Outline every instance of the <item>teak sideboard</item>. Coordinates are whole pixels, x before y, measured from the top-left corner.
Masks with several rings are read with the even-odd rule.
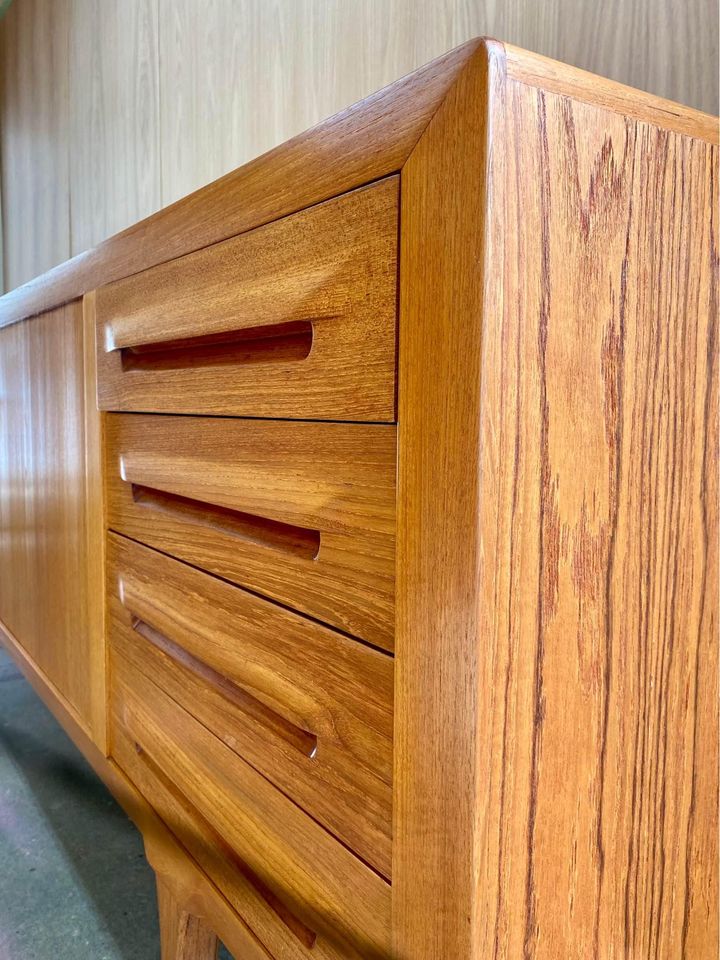
[[[715,960],[718,949],[718,125],[716,119],[490,40],[467,44],[0,300],[0,614],[5,645],[64,727],[140,828],[157,879],[164,960],[209,960],[220,938],[238,960]]]

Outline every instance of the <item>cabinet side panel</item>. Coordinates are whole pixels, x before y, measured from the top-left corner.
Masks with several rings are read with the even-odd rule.
[[[506,85],[502,152],[494,155],[492,178],[493,209],[484,330],[482,451],[482,636],[487,684],[480,689],[479,744],[486,744],[486,780],[478,808],[490,810],[479,848],[481,956],[538,960],[679,957],[708,960],[718,953],[717,831],[718,751],[717,694],[717,302],[713,286],[717,273],[717,147],[510,80]]]
[[[97,612],[98,599],[88,577],[88,557],[93,551],[87,507],[87,441],[83,317],[80,303],[74,303],[0,331],[0,394],[3,400],[0,432],[0,622],[46,678],[65,699],[75,718],[102,743],[102,695],[97,686],[104,678],[95,661],[104,642]]]

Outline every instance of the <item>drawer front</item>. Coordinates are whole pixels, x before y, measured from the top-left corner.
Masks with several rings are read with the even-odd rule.
[[[116,713],[113,717],[114,758],[172,831],[185,849],[220,890],[263,946],[271,957],[291,960],[369,960],[366,956],[332,930],[329,936],[300,919],[293,907],[285,904],[244,862],[210,823],[195,810],[187,799],[147,755],[137,748]]]
[[[98,395],[101,409],[112,410],[338,420],[394,421],[395,417],[395,346],[398,209],[398,177],[393,177],[97,290]]]
[[[393,425],[358,425],[120,414],[106,417],[106,474],[109,527],[128,536],[265,595],[390,651],[393,647],[396,432]]]
[[[124,538],[109,534],[107,557],[110,643],[131,664],[162,687],[171,697],[384,876],[390,875],[391,862],[393,658],[272,603]]]
[[[233,862],[235,871],[262,894],[266,904],[277,904],[275,911],[286,927],[294,927],[294,939],[307,943],[316,937],[336,950],[326,956],[390,957],[390,885],[356,857],[252,767],[112,648],[111,655],[111,709],[112,757],[138,782],[151,804],[155,802],[172,829],[182,836],[189,814],[194,814],[212,843],[205,856],[218,852],[216,874]],[[179,823],[162,800],[162,792],[171,794]]]

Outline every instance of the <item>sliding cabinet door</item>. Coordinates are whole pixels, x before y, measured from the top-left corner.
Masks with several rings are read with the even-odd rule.
[[[0,627],[17,659],[38,676],[100,746],[104,746],[104,658],[102,608],[102,496],[99,469],[100,421],[94,398],[94,356],[91,317],[84,321],[82,303],[76,302],[0,330]]]

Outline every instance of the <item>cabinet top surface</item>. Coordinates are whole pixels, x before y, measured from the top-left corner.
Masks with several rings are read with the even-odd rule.
[[[608,110],[689,137],[718,144],[717,118],[491,39],[473,39],[272,150],[0,298],[0,328],[72,300],[97,287],[218,242],[401,170],[431,119],[466,65],[478,56],[493,62],[500,77],[596,104]]]

